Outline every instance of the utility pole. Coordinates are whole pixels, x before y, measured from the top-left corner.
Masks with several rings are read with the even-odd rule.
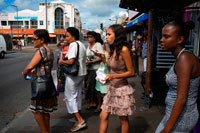
[[[19,38],[19,28],[18,15],[18,7],[15,5],[11,5],[14,6],[16,8],[17,14],[17,28],[18,40]]]
[[[45,10],[46,22],[46,31],[48,27],[47,12],[47,0],[45,0]]]

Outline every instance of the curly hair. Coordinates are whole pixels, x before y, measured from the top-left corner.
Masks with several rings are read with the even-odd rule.
[[[116,60],[119,60],[119,56],[123,46],[127,46],[125,47],[129,48],[130,55],[132,55],[131,52],[130,48],[128,46],[126,35],[125,29],[124,29],[122,25],[116,24],[112,25],[109,27],[112,31],[113,31],[115,35],[114,46],[112,45],[110,45],[110,57],[113,55],[115,47],[116,49]]]

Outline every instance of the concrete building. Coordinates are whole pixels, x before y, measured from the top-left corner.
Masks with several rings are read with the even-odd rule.
[[[39,3],[39,10],[35,11],[29,10],[30,9],[23,10],[13,13],[1,13],[0,16],[0,26],[1,28],[0,33],[5,34],[10,34],[12,35],[10,36],[23,38],[28,37],[28,38],[32,37],[33,32],[37,29],[47,29],[49,32],[51,37],[55,39],[55,38],[59,39],[60,35],[65,34],[65,29],[69,27],[75,27],[81,31],[81,21],[80,14],[79,10],[74,7],[74,5],[65,2],[61,0],[54,0],[56,1],[45,3]]]

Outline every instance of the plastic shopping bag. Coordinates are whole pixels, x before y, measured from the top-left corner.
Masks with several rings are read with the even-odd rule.
[[[106,74],[110,74],[109,73],[107,66],[107,63],[103,64],[105,63],[101,63],[97,71],[96,72],[96,76],[97,74],[96,79],[97,83],[96,84],[96,90],[101,92],[103,94],[107,93],[108,87],[108,82],[104,81],[106,77]]]
[[[54,84],[56,87],[57,94],[59,95],[60,90],[60,86],[57,78],[57,70],[52,70],[51,73],[53,80]]]

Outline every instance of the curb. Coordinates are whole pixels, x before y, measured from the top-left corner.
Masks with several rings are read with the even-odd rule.
[[[22,118],[29,110],[29,107],[28,107],[18,115],[15,115],[15,116],[12,121],[9,122],[8,125],[5,126],[0,132],[1,133],[6,133],[6,132],[10,127],[14,127],[13,126],[18,120],[18,118]]]

